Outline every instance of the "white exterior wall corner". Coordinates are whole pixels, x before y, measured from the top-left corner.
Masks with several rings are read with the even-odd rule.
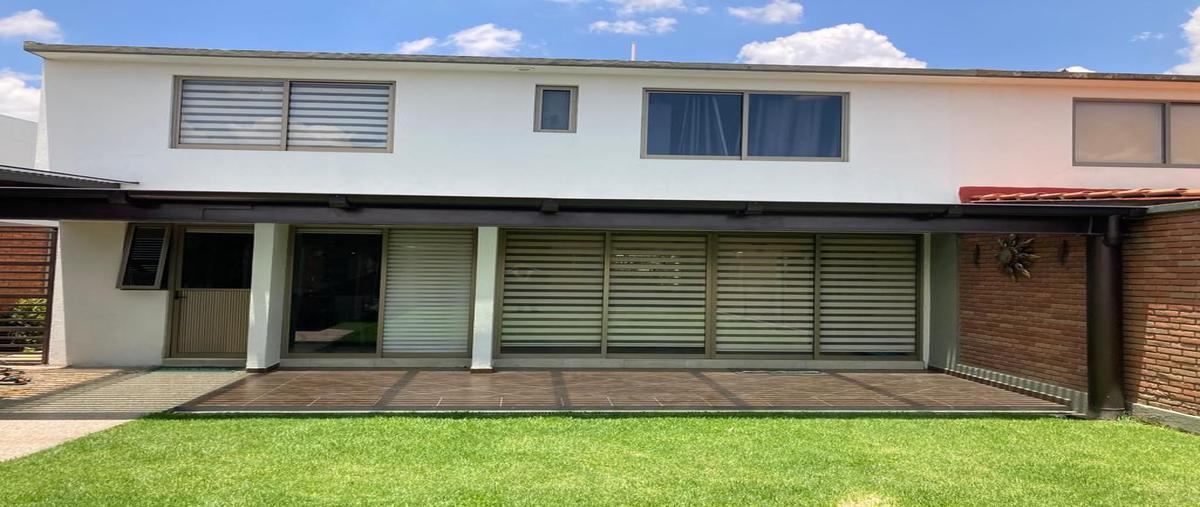
[[[47,155],[55,170],[133,181],[145,189],[584,198],[703,199],[851,202],[955,202],[960,186],[1200,187],[1200,171],[1172,168],[1078,167],[1072,166],[1072,105],[1074,97],[1200,100],[1200,88],[1177,83],[941,78],[884,78],[877,76],[822,76],[767,73],[641,71],[569,68],[536,69],[529,72],[358,62],[288,62],[245,59],[176,59],[158,62],[47,60],[45,66]],[[370,153],[291,151],[249,151],[170,148],[172,89],[176,75],[195,76],[371,80],[396,81],[394,153]],[[849,92],[848,162],[640,159],[643,90],[647,88]],[[578,131],[572,135],[533,132],[534,87],[539,84],[579,86]]]
[[[116,288],[125,241],[126,224],[122,222],[87,222],[65,221],[59,224],[62,306],[55,309],[56,330],[65,355],[65,363],[72,366],[159,366],[162,362],[168,327],[169,290],[120,290]]]
[[[39,115],[39,119],[37,127],[35,148],[33,166],[34,169],[43,170],[50,170],[49,149],[49,141],[47,125],[47,118],[46,81],[43,76],[42,88],[40,94]]]

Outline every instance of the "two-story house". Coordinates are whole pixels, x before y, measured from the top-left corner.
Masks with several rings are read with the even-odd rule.
[[[1069,370],[1060,377],[1022,366],[1012,375],[1068,391],[1119,392],[1122,322],[1120,232],[1124,222],[1147,214],[1146,205],[1192,198],[1184,189],[1200,183],[1200,76],[870,68],[214,50],[26,43],[27,50],[44,58],[44,94],[36,169],[89,176],[96,184],[55,185],[0,189],[0,218],[61,220],[53,346],[75,365],[238,365],[257,372],[276,367],[670,368],[955,370],[961,354],[1011,357],[1015,363],[1056,363]],[[982,313],[1007,317],[993,328],[1030,339],[998,352],[976,342],[965,351],[963,330],[979,324]],[[1039,259],[1014,268],[1000,242],[1011,234]],[[1120,194],[1084,190],[1171,189]],[[992,277],[968,288],[960,277]]]

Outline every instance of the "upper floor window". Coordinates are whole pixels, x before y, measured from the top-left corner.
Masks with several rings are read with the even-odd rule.
[[[1077,100],[1074,107],[1074,160],[1077,165],[1164,166],[1200,166],[1200,104],[1163,102],[1091,100]]]
[[[643,156],[649,158],[783,159],[803,160],[845,160],[846,139],[845,130],[847,95],[802,93],[654,91],[646,91],[643,132]]]
[[[181,78],[177,80],[173,147],[298,150],[390,151],[391,141],[393,84],[389,83],[300,81],[293,80]]]
[[[578,88],[573,86],[550,86],[538,85],[536,89],[535,118],[534,131],[539,132],[576,132],[576,116],[578,96]]]

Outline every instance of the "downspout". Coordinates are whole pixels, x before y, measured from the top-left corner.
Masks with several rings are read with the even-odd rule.
[[[1121,233],[1121,216],[1111,215],[1104,224],[1102,233],[1089,236],[1087,267],[1087,350],[1088,380],[1088,417],[1112,420],[1125,412],[1125,402],[1123,388],[1123,327]]]

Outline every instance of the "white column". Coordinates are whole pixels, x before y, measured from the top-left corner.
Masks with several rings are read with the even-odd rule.
[[[921,288],[920,339],[921,348],[920,353],[925,366],[929,366],[931,352],[930,343],[931,338],[932,292],[932,234],[926,233],[921,235],[921,245],[922,259],[920,287]]]
[[[284,329],[284,299],[288,237],[288,226],[280,224],[261,223],[254,226],[254,238],[246,367],[247,371],[262,372],[279,365]]]
[[[47,345],[49,349],[48,364],[55,366],[66,366],[70,364],[66,341],[65,324],[67,316],[64,301],[64,295],[65,291],[63,275],[63,228],[60,223],[57,229],[57,236],[55,257],[54,276],[50,306],[51,313],[50,336]]]
[[[499,232],[497,227],[478,227],[475,275],[471,372],[489,372],[493,370],[493,355],[495,296],[497,273],[498,245]]]

